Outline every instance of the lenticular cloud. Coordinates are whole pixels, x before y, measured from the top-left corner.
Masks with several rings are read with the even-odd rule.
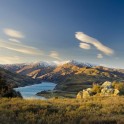
[[[80,43],[79,46],[80,48],[85,49],[90,49],[90,45],[86,43]]]
[[[96,49],[97,49],[107,55],[112,55],[114,52],[112,49],[104,45],[99,41],[98,40],[87,35],[82,32],[76,32],[75,37],[82,42],[89,44],[90,44],[96,47]]]

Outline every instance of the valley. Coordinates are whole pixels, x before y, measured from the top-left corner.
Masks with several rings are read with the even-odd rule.
[[[75,98],[77,93],[82,90],[88,88],[92,87],[93,83],[96,83],[101,84],[106,81],[110,81],[112,82],[114,81],[119,82],[123,82],[124,80],[124,76],[123,69],[118,70],[120,69],[109,68],[101,66],[99,66],[87,63],[83,63],[72,60],[73,61],[68,61],[64,63],[64,62],[61,64],[42,62],[33,63],[27,64],[13,64],[1,65],[1,67],[5,69],[4,71],[8,73],[9,71],[10,75],[6,74],[3,75],[12,82],[16,82],[13,85],[13,87],[25,86],[35,84],[42,82],[53,82],[57,84],[53,91],[48,91],[44,92],[42,91],[37,93],[38,96],[44,96],[48,98],[52,97],[50,96],[57,97],[62,97],[71,98]],[[13,74],[14,76],[14,78],[13,78],[9,76]],[[9,79],[13,79],[12,81]]]
[[[124,0],[0,0],[0,124],[124,124]]]

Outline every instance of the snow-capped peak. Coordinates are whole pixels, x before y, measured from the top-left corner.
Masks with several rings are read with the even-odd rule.
[[[39,61],[28,63],[24,63],[20,64],[22,63],[18,64],[12,64],[0,65],[3,66],[8,66],[6,67],[11,66],[15,66],[20,67],[28,65],[31,66],[29,65],[34,66],[39,66],[43,67],[54,66],[61,66],[59,65],[69,64],[67,63],[71,64],[82,67],[84,66],[91,67],[96,66],[94,65],[89,63],[76,61],[77,60],[67,60],[65,61]]]

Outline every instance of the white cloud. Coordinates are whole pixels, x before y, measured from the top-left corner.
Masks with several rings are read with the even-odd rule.
[[[76,32],[75,37],[79,40],[86,43],[94,45],[96,48],[97,49],[107,55],[112,55],[114,52],[112,49],[104,45],[99,41],[98,40],[87,35],[82,32]]]
[[[20,44],[15,42],[9,42],[2,40],[0,40],[0,47],[3,48],[18,52],[25,54],[36,55],[42,55],[42,51],[34,47],[25,45],[24,44]]]
[[[53,61],[53,63],[55,63],[57,65],[62,65],[67,63],[71,61],[70,60],[66,60],[64,61]]]
[[[20,43],[21,43],[19,40],[11,38],[8,39],[8,40],[13,42]]]
[[[80,48],[85,49],[90,49],[90,45],[86,43],[80,43],[79,46]]]
[[[12,56],[0,56],[0,63],[3,64],[8,64],[19,63],[21,59],[19,58],[21,57],[16,56],[10,57]]]
[[[101,54],[97,54],[97,58],[101,59],[102,57],[103,59],[103,55]]]
[[[3,30],[6,35],[14,38],[24,38],[24,35],[19,31],[13,30],[15,29],[6,28]]]
[[[49,55],[50,57],[60,60],[62,59],[60,58],[58,52],[54,51],[51,51]]]

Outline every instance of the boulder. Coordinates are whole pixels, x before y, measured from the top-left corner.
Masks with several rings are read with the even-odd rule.
[[[101,91],[101,95],[104,96],[108,96],[113,95],[114,91],[114,89],[112,88],[103,88]]]
[[[118,89],[114,89],[112,86],[112,83],[108,81],[104,82],[101,86],[101,90],[100,95],[103,96],[115,96],[119,95],[120,91]],[[80,99],[87,98],[91,96],[93,96],[93,89],[92,88],[88,88],[84,90],[79,92],[77,95],[77,98]]]
[[[83,97],[83,91],[82,91],[78,92],[78,93],[76,97],[78,99],[82,99]]]
[[[91,96],[91,92],[87,90],[83,90],[83,98],[87,98]]]
[[[101,86],[103,88],[112,88],[112,83],[108,81],[104,82]]]
[[[76,98],[79,99],[87,98],[91,96],[92,96],[92,89],[90,88],[88,88],[84,90],[79,92],[80,93],[78,93]]]
[[[114,89],[114,94],[112,95],[116,96],[119,95],[120,91],[118,89]]]

